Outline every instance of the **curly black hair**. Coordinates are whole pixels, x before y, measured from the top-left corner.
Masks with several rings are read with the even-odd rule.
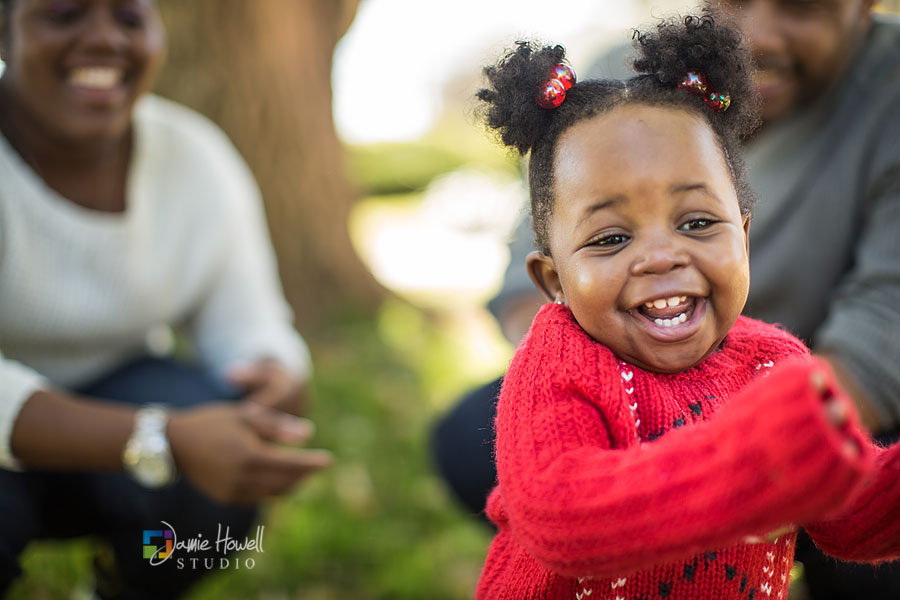
[[[519,42],[497,64],[483,68],[490,87],[477,91],[481,113],[487,125],[497,131],[503,143],[523,155],[530,151],[529,182],[536,246],[549,256],[548,221],[553,209],[553,167],[556,144],[561,134],[574,124],[622,104],[639,104],[685,108],[703,117],[713,130],[720,145],[736,190],[742,214],[750,214],[755,197],[747,181],[739,145],[742,138],[752,132],[759,124],[757,100],[752,89],[750,58],[737,31],[716,22],[707,9],[700,15],[662,21],[653,31],[635,33],[633,38],[640,54],[633,64],[637,74],[629,80],[581,80],[566,92],[565,101],[556,109],[542,109],[534,99],[534,92],[555,65],[566,60],[563,46],[542,46],[529,42]],[[731,106],[724,112],[714,111],[698,96],[676,87],[689,69],[704,73],[710,89],[729,93]]]

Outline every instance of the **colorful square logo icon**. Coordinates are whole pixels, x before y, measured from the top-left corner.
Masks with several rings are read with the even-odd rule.
[[[150,560],[156,559],[163,560],[167,558],[171,554],[173,547],[174,532],[170,529],[164,530],[143,530],[143,558]],[[165,545],[164,551],[159,543],[164,541]],[[161,542],[151,542],[154,538],[159,539]]]

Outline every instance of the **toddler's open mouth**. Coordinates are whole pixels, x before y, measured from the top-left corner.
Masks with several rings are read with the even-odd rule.
[[[676,327],[688,321],[692,315],[696,304],[696,297],[682,295],[665,298],[660,298],[648,301],[638,307],[640,313],[655,324],[662,327]]]
[[[646,301],[631,311],[649,335],[661,342],[676,342],[689,338],[697,331],[700,326],[706,305],[706,298],[700,296],[686,295],[674,295]]]

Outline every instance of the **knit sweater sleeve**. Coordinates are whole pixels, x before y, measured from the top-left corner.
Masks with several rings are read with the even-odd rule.
[[[229,213],[223,217],[228,231],[228,247],[223,249],[212,284],[204,300],[190,321],[190,329],[202,357],[220,374],[232,366],[244,366],[262,358],[276,359],[301,380],[307,380],[312,369],[310,356],[305,342],[292,326],[293,314],[284,297],[279,278],[276,260],[271,244],[257,188],[249,174],[240,170],[244,165],[235,165],[232,175],[242,184],[234,186],[235,197],[221,202]]]
[[[876,449],[875,470],[873,478],[852,502],[831,519],[803,525],[819,547],[828,554],[848,561],[875,562],[900,558],[900,514],[897,509],[900,504],[900,444],[884,449]]]
[[[186,328],[198,350],[198,354],[212,371],[221,375],[233,366],[243,366],[263,358],[276,359],[300,379],[307,379],[312,369],[308,348],[292,324],[293,314],[284,297],[275,256],[266,222],[260,191],[248,166],[222,131],[199,115],[163,99],[152,96],[144,99],[139,117],[147,119],[144,133],[154,141],[147,160],[147,172],[178,173],[196,180],[213,181],[196,196],[187,198],[172,210],[182,210],[182,217],[206,232],[200,251],[213,258],[199,275],[203,282],[203,290],[185,319]]]
[[[815,520],[842,507],[873,467],[870,449],[857,429],[836,430],[827,423],[820,396],[808,382],[813,368],[828,369],[807,358],[786,361],[743,389],[709,421],[671,431],[653,443],[617,446],[615,409],[603,410],[571,365],[584,365],[584,357],[572,356],[582,350],[564,335],[555,339],[534,327],[515,357],[504,382],[497,418],[497,463],[504,513],[515,536],[531,555],[550,570],[568,576],[611,576],[635,571],[741,541],[747,535],[762,534],[787,524]],[[841,450],[848,436],[863,450],[853,459]]]
[[[12,453],[10,442],[15,422],[23,405],[33,393],[45,387],[46,383],[41,375],[18,362],[4,357],[0,350],[0,468],[19,470],[19,465]]]

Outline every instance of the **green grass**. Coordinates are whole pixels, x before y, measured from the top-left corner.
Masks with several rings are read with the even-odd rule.
[[[319,429],[314,445],[335,451],[336,466],[267,507],[264,554],[251,554],[257,561],[254,570],[229,570],[207,578],[191,595],[192,600],[301,598],[314,600],[417,599],[470,599],[490,537],[486,529],[459,510],[430,465],[427,443],[430,426],[443,406],[472,382],[452,359],[453,329],[441,326],[439,320],[398,301],[389,301],[377,321],[345,320],[333,328],[328,340],[312,344],[316,367],[311,414]],[[91,587],[92,541],[34,542],[23,555],[24,575],[7,597],[13,600],[76,598]]]

